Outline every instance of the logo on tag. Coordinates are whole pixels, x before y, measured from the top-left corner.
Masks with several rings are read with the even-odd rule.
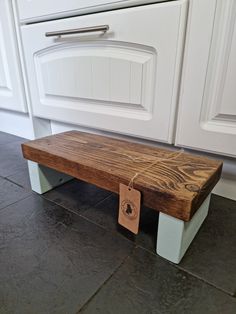
[[[119,215],[118,222],[124,227],[136,234],[138,233],[140,214],[141,193],[139,191],[122,184],[120,184],[120,198],[119,211]]]
[[[123,214],[128,217],[128,218],[132,220],[132,219],[136,219],[138,214],[137,209],[135,206],[135,205],[132,201],[128,200],[124,200],[121,205]]]

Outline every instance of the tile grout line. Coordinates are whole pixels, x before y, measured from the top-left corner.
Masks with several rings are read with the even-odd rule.
[[[76,313],[77,314],[78,314],[85,308],[86,308],[91,301],[101,290],[110,280],[119,270],[133,254],[137,247],[138,246],[134,246],[131,251],[124,259],[120,264],[112,273],[99,287],[95,292],[84,304]]]
[[[216,289],[233,298],[234,300],[236,297],[236,291],[232,293],[231,293],[227,291],[222,288],[219,287],[208,281],[204,280],[204,278],[202,278],[195,274],[190,271],[189,272],[186,268],[186,270],[180,266],[173,264],[173,266],[174,266],[178,269],[194,277],[199,280]]]
[[[0,175],[0,178],[3,179],[8,179],[10,177],[15,175],[24,170],[27,170],[28,172],[27,164],[26,164],[22,166],[17,170],[16,170],[12,173],[4,176]],[[13,183],[15,183],[14,180]]]
[[[130,242],[128,243],[135,244],[132,241],[123,236],[119,233],[118,234],[111,230],[106,229],[105,227],[97,223],[90,219],[85,216],[82,215],[84,214],[79,214],[79,213],[71,209],[66,207],[59,203],[57,203],[44,197],[42,196],[44,195],[38,195],[40,196],[45,200],[54,204],[58,206],[59,206],[64,209],[70,213],[72,213],[79,217],[96,226],[100,228],[105,231],[109,232],[114,235],[115,235],[124,240]],[[109,196],[104,199],[104,200],[108,198]],[[99,202],[100,204],[100,201]]]
[[[16,185],[17,186],[24,189],[25,190],[31,192],[31,190],[26,189],[24,186],[19,184],[15,182],[10,179],[8,178],[10,177],[4,177],[2,178],[9,182]]]
[[[32,196],[32,194],[30,194],[14,202],[9,204],[6,206],[2,208],[0,208],[0,212],[5,209],[6,209],[11,206],[28,198]]]
[[[110,194],[103,199],[99,201],[95,204],[94,203],[94,207],[96,207],[100,205],[101,203],[105,201],[113,195],[112,191]]]
[[[135,246],[136,246],[136,244],[130,240],[119,233],[116,233],[112,230],[107,229],[103,226],[97,223],[96,223],[90,219],[82,215],[79,215],[80,217],[89,222],[92,223],[97,226],[113,235],[115,235],[124,240],[127,241]]]
[[[26,170],[27,174],[30,173],[28,171],[28,167],[26,162],[22,167],[18,168],[18,171],[17,169],[12,173],[2,178],[8,178],[12,176],[16,175],[21,172],[25,170]]]
[[[170,265],[185,273],[186,273],[191,276],[195,278],[216,289],[233,298],[236,298],[236,292],[235,292],[232,294],[225,290],[217,286],[216,286],[210,282],[207,281],[195,274],[182,267],[167,260],[155,253],[151,251],[146,248],[139,245],[137,245],[137,247],[146,251],[152,255],[155,256],[157,256]]]

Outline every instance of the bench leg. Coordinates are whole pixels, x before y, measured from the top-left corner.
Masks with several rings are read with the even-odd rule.
[[[206,217],[208,213],[209,204],[210,200],[210,194],[201,206],[189,222],[185,222],[183,221],[167,215],[163,213],[159,214],[158,232],[157,239],[157,254],[174,263],[178,264],[181,260],[192,241],[197,233],[199,229]]]
[[[28,161],[28,165],[30,180],[32,190],[39,194],[42,194],[72,179],[72,177],[54,170],[38,164],[38,163],[32,161]]]

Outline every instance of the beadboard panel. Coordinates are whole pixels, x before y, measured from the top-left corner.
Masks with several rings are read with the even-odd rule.
[[[153,95],[154,81],[154,73],[156,58],[155,53],[147,48],[139,49],[135,49],[126,45],[108,43],[104,42],[62,45],[47,49],[34,55],[40,98],[44,105],[49,105],[56,101],[58,106],[73,108],[75,110],[84,110],[98,113],[107,111],[107,107],[118,115],[127,116],[129,108],[138,115],[142,114],[148,116],[152,109],[152,100],[149,95]],[[55,79],[58,73],[64,74],[59,76]]]

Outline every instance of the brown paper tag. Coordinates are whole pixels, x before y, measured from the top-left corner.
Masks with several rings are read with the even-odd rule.
[[[123,184],[120,184],[120,191],[119,212],[119,216],[118,220],[119,224],[123,226],[135,234],[139,233],[138,232],[139,227],[140,213],[141,195],[140,191],[133,189]]]

